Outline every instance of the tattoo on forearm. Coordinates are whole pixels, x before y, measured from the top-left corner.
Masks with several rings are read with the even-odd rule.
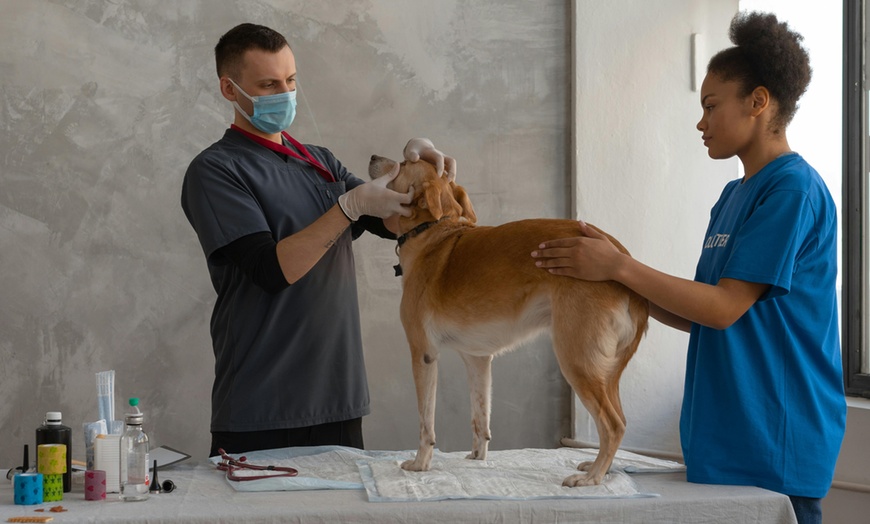
[[[333,238],[328,241],[327,242],[324,247],[327,249],[331,248],[343,234],[343,231],[341,231],[336,234],[334,238]]]

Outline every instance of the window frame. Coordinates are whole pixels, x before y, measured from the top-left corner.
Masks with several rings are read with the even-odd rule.
[[[865,0],[843,0],[843,79],[843,184],[842,207],[843,264],[842,310],[843,357],[845,388],[848,395],[870,398],[870,374],[861,373],[863,355],[867,354],[870,337],[868,278],[870,274],[870,240],[867,236],[867,226],[870,215],[870,201],[868,197],[867,170],[868,131],[867,102],[864,67],[867,51],[865,47]]]

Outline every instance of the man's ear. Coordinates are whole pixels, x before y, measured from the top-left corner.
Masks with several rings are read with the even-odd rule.
[[[236,92],[235,87],[226,75],[219,78],[220,86],[220,91],[223,97],[229,101],[236,101],[238,96]]]
[[[423,209],[428,209],[435,220],[439,220],[443,215],[443,211],[441,201],[440,189],[438,185],[427,181],[428,182],[423,182],[423,197],[420,201],[419,206]]]

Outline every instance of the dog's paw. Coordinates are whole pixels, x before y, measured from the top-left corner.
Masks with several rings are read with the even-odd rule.
[[[474,451],[470,452],[465,458],[471,460],[485,460],[486,456],[486,452]]]
[[[562,485],[566,487],[578,487],[596,485],[601,484],[601,479],[598,479],[591,475],[585,474],[575,474],[564,479]]]
[[[593,461],[583,461],[585,462],[581,462],[578,466],[577,469],[581,471],[589,471],[591,467],[594,463]]]
[[[416,471],[414,472],[428,471],[430,466],[419,463],[415,458],[414,460],[410,460],[404,461],[401,465],[401,469],[408,471]]]

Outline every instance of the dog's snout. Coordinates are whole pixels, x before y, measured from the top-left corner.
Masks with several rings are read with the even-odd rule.
[[[368,168],[370,178],[375,179],[389,172],[395,164],[392,160],[376,154],[372,154]]]

